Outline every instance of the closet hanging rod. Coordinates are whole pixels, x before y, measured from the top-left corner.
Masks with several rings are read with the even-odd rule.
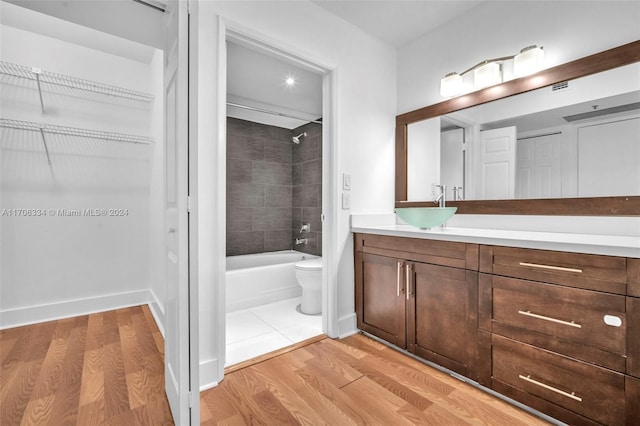
[[[248,110],[275,115],[283,117],[290,118],[313,123],[322,124],[322,121],[318,120],[310,120],[307,118],[300,117],[275,111],[254,107],[243,105],[231,102],[227,102],[227,106],[235,107]]]
[[[97,139],[108,140],[118,142],[141,144],[152,144],[153,140],[147,137],[141,136],[84,129],[62,126],[16,120],[0,118],[0,127],[43,133],[57,134]]]
[[[50,84],[111,96],[140,101],[149,102],[153,100],[153,96],[150,94],[120,87],[69,76],[46,71],[33,67],[28,67],[8,62],[0,61],[0,74],[32,80],[39,83]]]

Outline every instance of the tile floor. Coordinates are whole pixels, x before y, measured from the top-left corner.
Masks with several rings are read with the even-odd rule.
[[[290,345],[318,335],[322,333],[322,315],[306,315],[299,312],[296,308],[301,302],[301,296],[247,309],[226,313],[226,367],[246,360]]]

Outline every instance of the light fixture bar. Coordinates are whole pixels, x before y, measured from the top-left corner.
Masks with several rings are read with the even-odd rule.
[[[460,73],[450,73],[441,79],[440,92],[443,97],[451,97],[460,94],[463,90],[463,77],[473,71],[474,73],[473,85],[478,89],[494,85],[503,82],[502,68],[501,64],[506,61],[514,60],[514,75],[517,77],[528,75],[539,71],[542,67],[542,62],[544,55],[543,48],[536,45],[532,45],[524,48],[516,55],[505,56],[484,60]]]

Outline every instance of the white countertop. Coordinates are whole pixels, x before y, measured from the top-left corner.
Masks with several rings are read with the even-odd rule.
[[[415,238],[454,241],[472,243],[561,251],[640,258],[640,237],[632,236],[619,236],[527,231],[445,227],[440,227],[424,230],[408,225],[393,224],[395,225],[364,225],[352,226],[352,232]]]

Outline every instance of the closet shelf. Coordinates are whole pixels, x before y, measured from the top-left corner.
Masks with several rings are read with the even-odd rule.
[[[55,73],[42,70],[38,68],[33,68],[8,62],[0,61],[0,74],[27,79],[37,82],[38,86],[43,83],[56,85],[111,96],[146,102],[151,102],[154,97],[150,94],[146,93],[106,84]]]
[[[153,140],[148,137],[109,132],[100,131],[39,123],[9,119],[0,118],[0,127],[16,129],[21,130],[73,136],[127,143],[144,144],[152,144]]]

